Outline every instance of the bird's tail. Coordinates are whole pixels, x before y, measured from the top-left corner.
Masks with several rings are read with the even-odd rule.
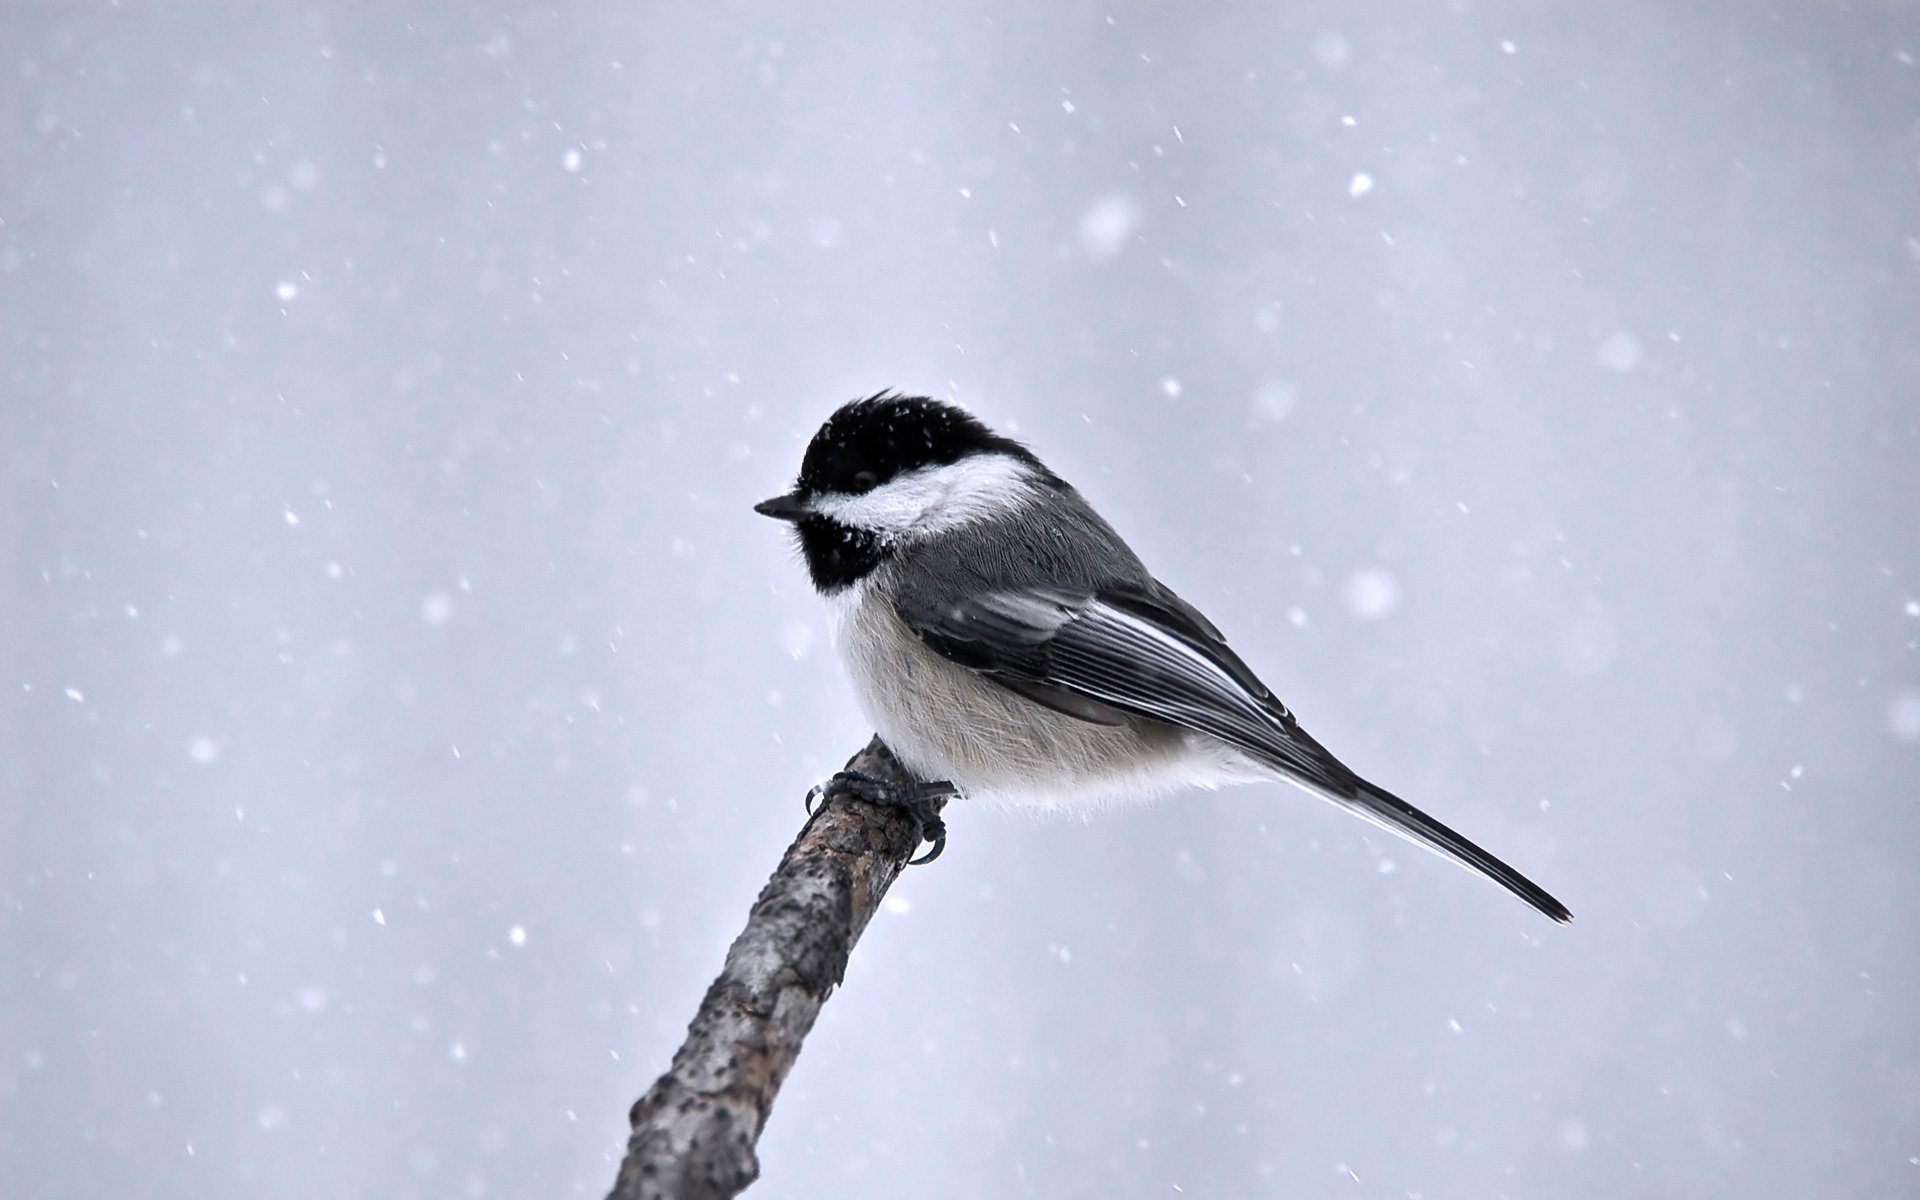
[[[1336,804],[1382,828],[1421,845],[1496,882],[1551,919],[1570,924],[1573,915],[1561,902],[1511,867],[1455,831],[1386,790],[1373,785],[1348,768],[1309,735],[1282,708],[1283,735],[1258,744],[1242,743],[1286,780]]]
[[[1345,788],[1314,787],[1314,791],[1374,824],[1425,847],[1496,882],[1551,919],[1563,923],[1571,922],[1572,914],[1560,901],[1510,866],[1444,824],[1388,792],[1354,775],[1350,775]]]
[[[1285,735],[1255,750],[1283,778],[1395,834],[1423,846],[1499,884],[1548,917],[1560,923],[1571,923],[1572,913],[1562,903],[1507,864],[1452,829],[1384,789],[1377,787],[1351,771],[1287,716]]]

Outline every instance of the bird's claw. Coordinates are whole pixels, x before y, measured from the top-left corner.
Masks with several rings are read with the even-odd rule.
[[[923,855],[909,860],[908,866],[919,866],[929,864],[938,858],[944,850],[946,842],[946,829],[941,817],[929,808],[918,815],[921,825],[921,840],[930,844],[931,848]]]
[[[806,802],[809,815],[815,813],[815,805],[829,802],[837,796],[848,795],[879,805],[903,809],[918,822],[921,842],[931,843],[931,848],[925,855],[909,860],[908,865],[924,865],[938,859],[946,844],[946,828],[934,801],[954,796],[958,791],[951,783],[943,782],[901,785],[859,771],[843,770],[809,791]]]

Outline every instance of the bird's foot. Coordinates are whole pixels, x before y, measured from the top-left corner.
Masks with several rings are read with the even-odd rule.
[[[919,823],[921,841],[931,844],[932,848],[923,856],[910,860],[909,865],[924,865],[937,859],[945,848],[946,829],[935,802],[957,795],[957,790],[951,782],[901,784],[853,770],[842,770],[810,791],[805,804],[810,815],[820,806],[840,796],[851,796],[879,805],[903,809]]]

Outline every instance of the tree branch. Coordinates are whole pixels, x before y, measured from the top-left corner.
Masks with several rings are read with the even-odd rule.
[[[920,840],[919,823],[903,810],[845,797],[821,806],[796,838],[753,906],[747,925],[728,950],[724,968],[707,993],[670,1068],[631,1109],[628,1150],[609,1200],[722,1200],[736,1195],[759,1176],[755,1147],[775,1098],[832,987],[841,982],[850,951]],[[848,763],[848,769],[905,785],[916,782],[876,737]]]

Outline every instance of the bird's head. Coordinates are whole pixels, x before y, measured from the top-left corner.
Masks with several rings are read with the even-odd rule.
[[[829,594],[858,581],[900,549],[964,526],[1014,513],[1060,481],[1024,445],[998,434],[963,409],[936,399],[881,393],[844,404],[821,426],[806,450],[794,489],[754,506],[758,513],[793,523],[816,588]]]

